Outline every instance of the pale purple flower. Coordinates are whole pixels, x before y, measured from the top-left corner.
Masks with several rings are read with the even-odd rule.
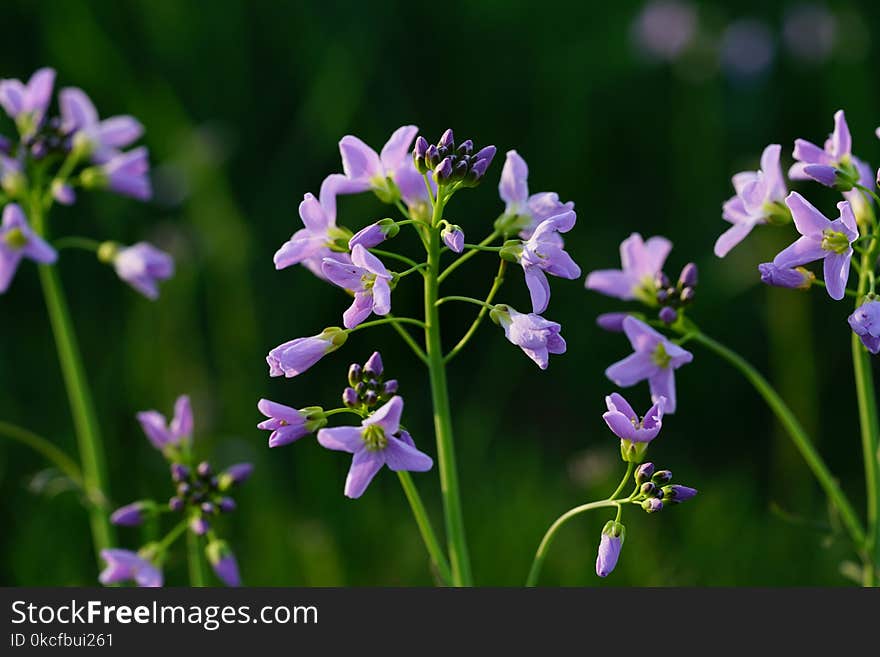
[[[581,269],[565,250],[561,234],[573,229],[576,219],[575,211],[567,211],[559,215],[546,219],[539,224],[529,239],[523,242],[516,250],[516,259],[523,268],[531,299],[533,312],[540,313],[546,311],[550,298],[550,289],[546,274],[572,280],[581,277]]]
[[[113,258],[113,266],[120,279],[124,281],[148,299],[155,300],[159,297],[158,283],[172,277],[174,273],[174,262],[171,256],[146,242],[140,242],[131,246],[117,250]]]
[[[825,60],[832,54],[837,36],[838,28],[836,17],[825,6],[810,2],[797,5],[785,12],[783,28],[783,39],[788,49],[792,55],[806,63],[817,64]]]
[[[339,146],[346,182],[337,192],[342,194],[357,193],[372,189],[382,194],[388,193],[389,179],[393,181],[396,173],[408,166],[413,167],[410,155],[410,146],[418,131],[417,126],[407,125],[399,128],[394,132],[379,153],[355,136],[347,135],[340,140]]]
[[[506,338],[513,344],[520,347],[527,356],[531,359],[543,370],[548,368],[550,354],[563,354],[566,350],[566,343],[560,333],[561,329],[560,324],[548,320],[535,313],[522,314],[507,305],[497,305],[490,313],[491,318],[503,328]]]
[[[596,572],[599,577],[605,577],[613,571],[618,561],[620,552],[625,538],[625,529],[623,525],[616,521],[609,521],[604,527],[602,531],[596,564]]]
[[[603,418],[608,426],[615,435],[622,440],[639,443],[647,443],[656,438],[662,426],[662,418],[667,398],[661,396],[641,419],[623,396],[617,393],[613,393],[606,397],[607,412],[603,414]]]
[[[5,293],[9,287],[19,265],[23,258],[27,258],[41,264],[53,264],[57,259],[57,252],[45,241],[32,230],[20,206],[16,204],[9,204],[4,207],[0,229],[0,294]]]
[[[361,324],[372,312],[378,315],[387,315],[391,310],[391,275],[379,259],[360,245],[356,245],[351,252],[351,264],[329,257],[325,258],[322,265],[322,271],[328,280],[338,286],[354,294],[354,301],[343,315],[343,325],[349,329]]]
[[[315,407],[307,408],[300,410],[265,399],[261,399],[258,404],[258,408],[268,419],[257,425],[259,429],[271,431],[268,443],[270,448],[290,444],[311,433],[326,423],[322,409]]]
[[[139,587],[161,587],[163,583],[162,573],[154,564],[131,551],[120,549],[102,549],[100,555],[107,565],[104,571],[100,573],[99,580],[104,586],[128,581],[134,581]]]
[[[631,34],[637,48],[650,57],[665,60],[673,60],[680,56],[690,45],[697,33],[698,23],[696,8],[690,3],[673,0],[656,0],[645,5],[632,24]]]
[[[0,152],[0,185],[10,196],[14,196],[20,193],[26,181],[23,174],[23,167],[21,162],[17,159],[4,154]]]
[[[87,169],[80,174],[85,186],[104,187],[115,193],[144,201],[149,200],[152,196],[152,189],[149,174],[149,155],[146,147],[139,147],[129,151],[116,154],[104,163],[91,169]]]
[[[75,144],[77,139],[83,139],[87,143],[92,162],[103,163],[120,154],[120,151],[138,140],[144,132],[143,127],[134,117],[126,115],[116,116],[101,120],[94,105],[85,92],[78,88],[63,88],[59,93],[59,102],[61,113],[61,129],[64,133],[73,135]]]
[[[73,187],[56,179],[51,183],[51,192],[54,200],[61,205],[69,206],[74,204],[76,200],[76,194]]]
[[[348,262],[348,255],[344,253],[334,253],[331,247],[344,250],[348,235],[336,225],[336,194],[345,177],[335,173],[323,181],[318,199],[310,193],[305,194],[299,208],[299,215],[305,227],[293,234],[274,255],[274,263],[277,271],[296,264],[302,264],[320,278],[325,279],[321,266],[324,258],[332,255],[338,259]]]
[[[829,220],[802,196],[796,192],[792,192],[786,199],[786,203],[791,211],[795,226],[802,236],[774,258],[773,263],[777,268],[788,269],[817,260],[824,260],[824,280],[830,297],[838,301],[844,297],[853,252],[852,243],[860,236],[855,217],[848,201],[838,202],[839,218],[833,221]]]
[[[191,443],[193,432],[193,415],[190,400],[187,395],[182,395],[176,400],[173,418],[169,426],[164,415],[154,410],[139,412],[136,416],[145,434],[155,448],[162,451],[169,447],[177,447],[185,443]]]
[[[623,332],[623,321],[630,314],[619,312],[618,312],[600,314],[596,319],[597,325],[604,330],[617,333]]]
[[[431,205],[432,197],[436,197],[437,189],[436,183],[431,175],[427,177],[427,186],[424,176],[418,172],[411,161],[407,161],[396,170],[394,177],[394,181],[400,193],[401,198],[408,208],[412,218],[419,218],[426,219],[430,218]],[[431,190],[431,197],[428,192],[428,185]]]
[[[360,427],[340,427],[320,429],[317,438],[319,443],[327,449],[349,452],[354,455],[344,490],[346,497],[359,498],[382,466],[387,465],[392,471],[428,471],[433,464],[432,458],[416,449],[409,434],[400,430],[400,419],[403,408],[403,399],[397,395],[364,421]]]
[[[628,387],[647,379],[649,383],[652,401],[657,404],[661,398],[666,397],[666,403],[663,409],[666,414],[673,414],[676,409],[676,395],[674,371],[683,365],[691,362],[694,357],[691,353],[672,342],[640,320],[630,316],[623,321],[624,331],[633,348],[634,353],[606,369],[605,375],[616,384],[622,387]]]
[[[880,353],[880,301],[872,300],[861,305],[849,316],[848,321],[851,328],[860,338],[865,347],[873,354]]]
[[[358,244],[368,249],[379,245],[387,239],[394,237],[399,233],[399,227],[393,219],[386,218],[367,226],[351,237],[348,243],[349,248],[352,249]]]
[[[756,225],[765,224],[772,217],[784,209],[782,205],[786,194],[786,187],[780,164],[781,145],[771,144],[764,149],[761,159],[761,168],[754,172],[742,172],[733,176],[732,181],[737,194],[724,203],[722,218],[734,225],[719,237],[715,244],[714,250],[717,257],[723,257],[746,237]]]
[[[9,116],[14,120],[23,139],[28,139],[38,130],[45,116],[51,98],[56,73],[54,69],[48,68],[42,68],[33,73],[26,85],[17,79],[6,79],[0,80],[0,104]]]
[[[514,149],[507,152],[499,186],[499,195],[506,202],[505,215],[511,223],[511,229],[508,233],[518,232],[523,239],[529,239],[537,227],[544,220],[574,209],[574,202],[561,203],[556,192],[543,192],[530,195],[528,185],[528,167],[525,161]]]
[[[697,489],[677,484],[662,487],[663,496],[662,500],[666,503],[672,502],[677,504],[682,503],[696,496],[698,493]]]
[[[634,233],[620,244],[621,270],[598,270],[590,273],[586,280],[586,288],[624,300],[638,299],[654,305],[655,276],[660,272],[672,246],[670,240],[659,236],[651,237],[645,242],[639,233]]]
[[[760,273],[762,282],[771,286],[795,289],[809,289],[815,279],[815,275],[811,272],[802,267],[794,268],[795,269],[778,267],[772,263],[762,263],[757,266]]]
[[[237,562],[234,554],[223,540],[214,540],[207,546],[206,551],[209,561],[217,577],[226,585],[232,587],[236,587],[241,586],[241,579]]]
[[[218,487],[222,492],[234,486],[240,485],[245,482],[252,474],[254,467],[251,463],[244,462],[232,465],[226,468],[223,472],[218,475]]]
[[[117,509],[112,513],[110,519],[112,524],[119,526],[137,526],[143,523],[149,503],[141,502],[134,502]]]
[[[200,515],[196,515],[191,518],[189,522],[189,529],[197,536],[204,536],[210,529],[210,523],[205,518]]]
[[[465,236],[461,226],[448,224],[444,228],[441,233],[441,236],[444,243],[449,249],[455,253],[462,253],[464,249],[464,242]]]
[[[315,336],[293,339],[271,350],[266,359],[270,369],[270,377],[284,376],[290,378],[297,376],[311,367],[323,357],[341,347],[347,339],[347,333],[340,328],[332,327]]]
[[[774,35],[767,24],[755,19],[747,18],[733,21],[725,28],[720,40],[720,61],[723,69],[733,78],[743,80],[753,79],[767,72],[773,62],[775,55]]]

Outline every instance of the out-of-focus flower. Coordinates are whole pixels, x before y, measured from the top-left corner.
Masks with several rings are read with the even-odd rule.
[[[0,228],[0,295],[8,289],[22,259],[27,258],[41,264],[53,264],[57,259],[57,252],[31,229],[20,206],[16,204],[9,204],[4,208]]]
[[[184,443],[189,443],[192,439],[194,423],[190,400],[187,395],[181,395],[176,399],[174,416],[169,426],[164,415],[154,410],[139,412],[136,416],[145,434],[155,448],[163,452],[168,447],[177,447]]]
[[[871,300],[859,306],[849,317],[848,322],[851,328],[860,338],[865,347],[873,354],[880,353],[880,301]]]
[[[23,140],[27,140],[34,135],[41,126],[51,99],[56,72],[50,68],[42,68],[33,73],[26,85],[17,79],[6,79],[0,80],[0,105],[15,122],[21,136]]]
[[[769,27],[763,22],[752,19],[741,19],[733,22],[726,27],[721,37],[720,48],[720,60],[724,71],[733,78],[741,80],[750,80],[758,77],[770,70],[775,54],[775,49],[773,35]]]
[[[100,556],[107,564],[106,569],[100,573],[99,580],[105,586],[131,580],[141,587],[161,587],[163,583],[162,573],[154,564],[131,551],[120,549],[103,549]]]
[[[115,193],[144,201],[149,200],[153,194],[149,174],[149,155],[146,147],[139,147],[129,151],[116,154],[102,164],[84,169],[79,176],[84,187],[88,189],[108,189]]]
[[[150,244],[146,242],[140,242],[128,247],[124,247],[112,242],[105,242],[98,248],[98,258],[103,262],[112,264],[119,278],[124,281],[148,299],[155,300],[159,297],[158,283],[171,278],[174,273],[174,262],[171,256]]]
[[[143,134],[143,127],[134,117],[126,115],[111,117],[102,121],[93,103],[83,90],[76,88],[64,88],[59,93],[59,102],[61,113],[61,131],[72,136],[75,147],[82,142],[93,162],[98,163],[106,162],[119,155],[121,150],[138,140]]]
[[[693,41],[697,33],[698,22],[696,9],[690,3],[671,0],[657,0],[646,4],[632,24],[631,33],[635,46],[648,57],[670,61],[681,56]]]
[[[823,5],[815,3],[803,3],[794,6],[785,13],[783,27],[783,39],[786,47],[792,56],[805,63],[812,64],[818,64],[823,62],[831,56],[837,37],[837,22],[834,15]]]
[[[237,562],[234,554],[231,550],[226,542],[221,540],[212,540],[206,548],[206,554],[211,565],[215,573],[222,582],[228,586],[235,587],[241,586],[241,579]]]
[[[599,270],[591,272],[586,278],[586,288],[624,300],[638,299],[652,305],[655,303],[655,277],[662,271],[663,265],[672,247],[671,241],[663,237],[655,236],[644,242],[640,234],[634,233],[620,244],[621,270]]]
[[[555,192],[542,192],[529,195],[528,180],[528,167],[525,161],[514,149],[507,152],[499,186],[500,198],[506,202],[505,212],[496,222],[496,228],[506,235],[518,234],[524,239],[529,239],[539,224],[545,220],[573,210],[574,202],[561,203]]]
[[[396,197],[394,180],[396,173],[410,164],[409,159],[410,146],[418,131],[417,126],[406,125],[395,130],[379,154],[357,137],[350,135],[344,136],[339,143],[345,179],[338,187],[337,193],[344,194],[358,193],[372,189],[383,201],[393,202]]]

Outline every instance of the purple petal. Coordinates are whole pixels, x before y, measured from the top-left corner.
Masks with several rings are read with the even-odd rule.
[[[592,271],[587,277],[585,284],[586,288],[593,290],[605,295],[625,300],[632,300],[634,297],[633,290],[635,283],[632,277],[628,274],[620,270],[609,270]]]
[[[622,387],[629,387],[654,375],[660,369],[653,361],[650,354],[637,352],[613,364],[605,370],[605,375],[616,384]]]
[[[362,246],[357,245],[352,249],[351,256],[353,263],[381,277],[390,278],[390,274],[385,266],[377,257]]]
[[[771,144],[766,147],[762,153],[760,166],[764,174],[770,200],[781,201],[786,194],[786,185],[782,172],[780,163],[781,147],[779,144]]]
[[[363,432],[361,427],[357,427],[343,426],[345,427],[325,428],[318,431],[317,440],[321,446],[331,450],[354,453],[361,449],[364,445],[362,434]]]
[[[408,125],[397,129],[391,136],[382,149],[380,156],[380,161],[387,174],[391,174],[397,171],[404,163],[410,159],[409,154],[410,145],[418,132],[418,128],[412,125]]]
[[[849,230],[850,234],[849,236],[852,242],[858,237],[859,231],[855,215],[851,205],[848,201],[840,201],[837,205],[840,215],[840,219]]]
[[[596,320],[597,325],[604,330],[618,333],[623,332],[623,321],[629,315],[626,313],[605,313],[598,316]]]
[[[499,186],[499,196],[505,201],[509,208],[518,204],[525,204],[528,199],[528,167],[525,161],[514,149],[507,152],[504,166],[502,170]]]
[[[619,537],[613,537],[603,533],[601,537],[596,564],[596,572],[599,577],[607,577],[615,568],[618,560],[622,545],[622,539]]]
[[[354,328],[366,320],[373,311],[373,294],[364,292],[357,292],[353,302],[343,314],[343,325],[349,329]]]
[[[174,416],[170,426],[171,433],[178,439],[188,438],[193,435],[194,425],[193,414],[189,396],[185,395],[181,395],[176,399]]]
[[[801,164],[831,164],[832,160],[824,150],[811,142],[801,139],[796,139],[792,156]],[[789,177],[796,179],[805,179],[801,172],[803,167],[796,172],[793,166],[789,173]]]
[[[370,183],[368,179],[360,180],[353,180],[342,174],[330,174],[322,183],[319,193],[320,203],[324,207],[331,224],[335,226],[335,221],[337,210],[337,202],[336,197],[339,195],[354,194],[364,192],[370,188]]]
[[[780,269],[788,269],[824,258],[829,253],[822,248],[820,239],[812,237],[802,236],[792,244],[774,257],[773,264]]]
[[[676,409],[676,394],[674,372],[674,368],[669,367],[667,368],[657,368],[657,371],[649,377],[649,385],[652,401],[656,403],[665,396],[666,400],[664,407],[664,412],[672,415]]]
[[[838,110],[834,116],[834,130],[831,137],[833,155],[838,160],[851,153],[852,142],[850,133],[843,110]]]
[[[261,399],[258,403],[257,408],[263,415],[269,418],[275,418],[283,420],[289,424],[296,423],[300,423],[304,417],[297,409],[266,399]]]
[[[390,285],[387,279],[381,277],[377,277],[372,290],[373,294],[372,311],[377,315],[384,316],[391,312],[391,290]]]
[[[302,201],[299,206],[299,214],[305,226],[311,231],[317,233],[326,233],[327,228],[333,225],[328,215],[316,197],[310,193],[306,193]]]
[[[605,398],[607,410],[611,412],[621,412],[628,420],[638,420],[637,414],[631,406],[623,396],[615,392]]]
[[[524,266],[525,280],[530,293],[533,313],[541,313],[545,311],[549,303],[550,297],[550,287],[546,276],[540,268],[533,266]]]
[[[366,273],[364,269],[356,265],[340,261],[330,257],[325,257],[322,263],[322,271],[328,280],[334,284],[344,289],[353,291],[361,289],[362,285],[362,278]]]
[[[148,439],[156,449],[162,450],[165,446],[174,442],[174,438],[168,429],[165,417],[155,410],[151,410],[138,413],[136,417]]]
[[[850,270],[850,263],[852,255],[852,248],[847,253],[841,254],[833,253],[829,253],[825,259],[824,264],[824,279],[829,296],[835,300],[840,300],[844,298]]]
[[[631,420],[622,413],[617,411],[608,411],[602,415],[604,420],[613,433],[619,438],[623,440],[633,440],[636,433],[636,429]]]
[[[115,148],[125,148],[140,138],[144,131],[142,124],[133,117],[128,115],[109,118],[101,122],[97,127],[97,135],[103,145],[109,146]]]
[[[624,319],[623,326],[624,331],[632,346],[635,351],[653,351],[657,344],[661,342],[666,342],[665,337],[642,321],[630,316]]]
[[[422,472],[430,470],[433,465],[433,460],[427,455],[402,440],[389,436],[387,445],[383,452],[383,457],[386,465],[393,471],[407,471]]]
[[[50,68],[41,68],[32,75],[27,84],[27,110],[36,112],[39,118],[42,118],[50,102],[56,74],[55,70]]]
[[[399,396],[395,396],[372,415],[362,422],[364,426],[368,426],[375,425],[381,427],[387,436],[391,436],[399,432],[399,428],[400,420],[403,408],[403,399]]]
[[[357,137],[346,135],[339,143],[339,147],[343,165],[343,169],[347,177],[352,180],[363,181],[368,181],[372,178],[383,175],[383,168],[377,153]]]
[[[755,223],[750,222],[748,223],[738,223],[733,225],[720,236],[717,240],[714,247],[714,251],[717,256],[722,258],[726,256],[730,251],[734,247],[747,237],[754,227]]]
[[[378,452],[362,449],[354,454],[351,466],[345,484],[344,494],[349,498],[356,499],[362,495],[373,478],[383,465],[382,455]]]
[[[98,123],[98,113],[90,99],[83,90],[73,87],[63,88],[59,93],[59,103],[62,120],[62,131],[67,132],[72,132],[90,127]]]

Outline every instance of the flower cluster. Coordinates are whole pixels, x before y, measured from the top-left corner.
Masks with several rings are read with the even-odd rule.
[[[373,408],[380,402],[386,402],[398,393],[398,383],[396,379],[385,381],[383,377],[384,369],[380,353],[375,351],[364,365],[354,363],[349,367],[348,378],[348,385],[343,392],[342,397],[343,403],[347,408],[365,410]]]
[[[162,540],[146,544],[136,552],[118,549],[103,550],[101,554],[108,566],[99,578],[103,585],[133,580],[138,586],[161,586],[163,581],[161,566],[170,547],[187,529],[200,538],[206,538],[205,553],[218,578],[228,586],[239,586],[241,582],[237,561],[227,542],[218,537],[213,526],[215,519],[234,510],[237,506],[231,495],[233,489],[249,477],[254,467],[248,463],[236,464],[216,473],[208,461],[196,462],[193,453],[193,416],[189,397],[181,396],[176,400],[174,416],[170,424],[161,413],[153,410],[138,413],[137,418],[148,440],[168,460],[175,493],[165,505],[151,500],[140,500],[121,507],[112,513],[111,522],[118,526],[137,526],[165,511],[182,516],[178,524]]]
[[[61,238],[52,246],[44,238],[47,231],[45,215],[54,203],[69,205],[75,203],[78,189],[102,189],[143,201],[151,199],[148,152],[145,147],[132,147],[144,132],[142,125],[132,116],[117,116],[101,119],[94,105],[84,91],[74,87],[62,88],[58,94],[59,115],[49,116],[56,76],[54,69],[44,68],[34,73],[26,83],[16,79],[0,79],[0,105],[14,122],[18,138],[14,140],[0,136],[0,183],[4,208],[0,239],[0,294],[8,289],[21,261],[26,258],[47,266],[56,262],[60,245],[77,246],[96,252],[100,261],[113,266],[119,278],[150,299],[158,297],[157,283],[173,276],[173,263],[170,256],[143,242],[130,247],[79,238]]]

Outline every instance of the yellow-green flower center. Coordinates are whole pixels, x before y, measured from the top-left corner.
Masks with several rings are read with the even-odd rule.
[[[652,355],[652,361],[661,368],[668,368],[671,362],[671,357],[666,351],[664,343],[660,342],[655,349]]]
[[[14,228],[5,234],[3,238],[7,245],[13,249],[18,250],[26,246],[29,240],[20,228]]]
[[[386,448],[388,441],[384,431],[379,425],[369,425],[363,430],[362,438],[368,451],[380,451]]]
[[[843,254],[850,248],[850,244],[848,236],[842,232],[827,229],[823,231],[823,238],[821,244],[823,250],[830,251],[839,254]]]

